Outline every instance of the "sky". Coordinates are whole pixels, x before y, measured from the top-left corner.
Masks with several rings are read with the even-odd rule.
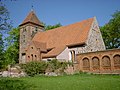
[[[71,24],[77,22],[79,22],[86,19],[96,16],[97,20],[99,24],[99,26],[102,26],[106,24],[112,18],[111,16],[116,10],[120,10],[120,0],[18,0],[14,1],[6,0],[5,1],[3,0],[3,1],[7,8],[10,13],[10,19],[12,20],[13,26],[14,27],[16,27],[20,25],[26,17],[31,10],[33,5],[33,9],[40,21],[41,21],[47,24],[48,25],[54,25],[58,23],[61,23],[63,26]]]

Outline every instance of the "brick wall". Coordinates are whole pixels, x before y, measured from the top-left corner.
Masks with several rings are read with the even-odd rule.
[[[76,69],[79,71],[89,72],[96,73],[119,73],[120,75],[120,49],[114,49],[110,50],[101,51],[93,52],[89,53],[77,54],[76,58],[77,56],[77,62],[78,62],[76,66]]]

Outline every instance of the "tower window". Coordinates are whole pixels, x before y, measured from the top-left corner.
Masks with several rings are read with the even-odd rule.
[[[23,38],[25,38],[25,35],[23,35]]]
[[[35,29],[36,33],[38,31],[38,27],[36,27]]]
[[[22,41],[25,42],[25,40]]]
[[[31,36],[33,37],[35,33],[33,30]]]
[[[23,42],[25,42],[25,35],[23,35]]]
[[[24,32],[26,32],[26,28],[24,28]]]
[[[24,27],[23,30],[23,32],[26,32],[26,27]]]

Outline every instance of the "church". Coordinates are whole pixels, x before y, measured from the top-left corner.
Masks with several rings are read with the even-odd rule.
[[[105,47],[100,30],[97,22],[96,17],[94,17],[71,24],[66,26],[62,26],[51,30],[45,31],[44,25],[41,22],[37,17],[34,11],[31,11],[25,19],[19,26],[20,30],[20,38],[19,57],[19,63],[24,63],[32,61],[42,61],[40,60],[49,61],[55,59],[62,61],[67,61],[76,62],[76,55],[79,54],[105,50]]]

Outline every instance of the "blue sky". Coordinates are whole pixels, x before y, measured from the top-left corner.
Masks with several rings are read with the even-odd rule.
[[[83,20],[96,16],[97,19],[100,26],[102,26],[110,20],[111,16],[116,10],[120,10],[120,0],[20,0],[14,1],[6,0],[4,2],[10,13],[10,17],[12,21],[14,27],[16,27],[20,24],[22,23],[22,22],[31,10],[31,6],[33,5],[35,7],[33,7],[36,14],[40,20],[48,25],[53,25],[59,23],[61,23],[63,26],[66,25],[81,21],[82,20]]]

